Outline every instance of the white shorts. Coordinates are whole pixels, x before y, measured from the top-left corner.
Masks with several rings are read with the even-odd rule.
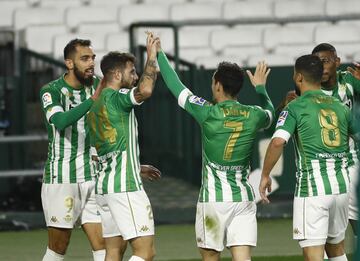
[[[350,180],[349,201],[349,219],[354,220],[358,220],[358,216],[357,191],[358,180],[359,172],[358,173],[359,167],[359,163],[360,162],[356,161],[356,164],[348,168],[349,172]]]
[[[73,228],[78,221],[81,225],[87,223],[100,223],[101,221],[100,213],[98,211],[95,199],[95,181],[88,181],[86,182],[71,184],[47,184],[43,183],[42,186],[41,196],[43,209],[46,223],[48,227]]]
[[[96,201],[98,205],[102,221],[103,237],[105,238],[118,236],[122,236],[125,241],[133,238],[145,236],[154,235],[154,222],[152,210],[149,200],[144,190],[140,191],[116,193],[100,195],[96,195]]]
[[[256,202],[198,202],[197,205],[196,222],[195,226],[197,245],[200,248],[212,249],[220,252],[226,247],[247,245],[250,246],[256,246],[257,240]]]
[[[294,197],[293,222],[293,238],[299,241],[300,246],[304,247],[320,245],[324,245],[326,242],[334,244],[341,242],[345,238],[345,233],[348,223],[348,212],[349,196],[346,192],[346,194],[305,197]]]

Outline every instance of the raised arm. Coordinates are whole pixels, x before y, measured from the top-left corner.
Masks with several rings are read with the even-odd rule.
[[[134,95],[136,102],[140,103],[147,99],[152,95],[157,77],[157,73],[156,68],[157,70],[156,62],[157,48],[156,43],[158,40],[158,38],[155,38],[151,32],[149,32],[147,38],[147,46],[146,44],[147,52],[147,58],[145,66],[144,71],[139,81],[138,86],[134,91]]]
[[[275,115],[275,112],[274,107],[268,95],[265,87],[267,79],[268,76],[270,72],[270,68],[267,68],[267,66],[264,61],[258,63],[255,71],[254,75],[248,70],[246,71],[252,84],[255,88],[255,90],[259,96],[260,101],[260,105],[262,108],[270,113],[270,120],[274,119]]]
[[[170,64],[164,52],[160,49],[158,51],[158,56],[157,58],[160,69],[161,74],[166,84],[166,85],[174,96],[178,99],[181,93],[185,90],[189,91],[190,92],[186,87],[180,80],[178,76]]]

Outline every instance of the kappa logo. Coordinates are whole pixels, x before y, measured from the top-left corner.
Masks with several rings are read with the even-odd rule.
[[[288,115],[288,111],[282,111],[279,116],[276,127],[283,126],[285,122]]]
[[[293,234],[298,235],[302,234],[301,233],[299,229],[298,228],[294,228],[293,233]]]
[[[55,223],[59,222],[58,221],[57,217],[53,216],[52,216],[50,220],[50,222]]]
[[[205,104],[206,100],[200,97],[193,95],[192,94],[189,98],[189,102],[197,105],[203,106]]]
[[[124,94],[126,94],[131,90],[126,88],[121,88],[119,91],[119,93]]]
[[[202,243],[203,242],[201,238],[198,237],[196,240],[198,243]]]
[[[42,97],[43,107],[45,108],[53,103],[52,100],[51,94],[48,92],[47,92],[43,94]]]
[[[142,232],[146,232],[150,230],[146,225],[143,225],[140,229],[139,231]]]

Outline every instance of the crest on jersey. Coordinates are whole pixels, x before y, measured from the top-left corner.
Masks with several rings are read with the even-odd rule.
[[[43,94],[42,97],[43,107],[45,108],[53,103],[52,100],[51,94],[47,92]]]
[[[126,94],[131,90],[126,88],[121,88],[119,91],[119,93]]]
[[[288,111],[282,111],[279,116],[276,127],[283,126],[288,115]]]
[[[206,100],[200,97],[193,95],[192,94],[189,98],[189,102],[197,105],[203,106],[205,104]]]

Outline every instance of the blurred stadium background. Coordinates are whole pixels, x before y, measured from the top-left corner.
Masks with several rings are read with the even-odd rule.
[[[265,59],[272,69],[268,82],[267,88],[274,105],[278,105],[288,90],[292,89],[292,66],[297,56],[311,52],[316,43],[329,42],[336,47],[344,68],[353,61],[360,61],[360,0],[140,0],[0,0],[0,231],[27,230],[44,228],[40,198],[41,174],[47,151],[47,137],[39,102],[39,90],[42,85],[54,79],[63,73],[62,51],[66,43],[75,37],[91,39],[97,58],[96,74],[102,76],[98,66],[102,56],[111,50],[130,51],[138,56],[138,72],[143,68],[144,56],[145,30],[152,29],[161,36],[163,49],[169,54],[184,83],[198,95],[211,100],[211,75],[218,62],[225,60],[236,62],[247,68],[251,68],[260,60]],[[145,187],[152,202],[157,223],[172,225],[159,227],[160,232],[158,247],[165,245],[159,252],[159,260],[197,258],[192,225],[184,226],[178,224],[192,224],[195,218],[195,209],[200,179],[201,155],[200,132],[194,121],[180,109],[159,78],[154,96],[137,111],[139,125],[142,162],[157,166],[163,173],[162,181],[154,183],[145,183]],[[273,173],[276,189],[271,197],[273,204],[266,206],[258,204],[258,215],[260,219],[259,248],[255,251],[255,255],[300,255],[300,250],[291,239],[291,220],[295,169],[293,150],[290,144]],[[0,260],[39,260],[46,243],[46,232],[42,230],[29,232],[0,232],[0,253],[12,253],[18,244],[29,248],[23,257],[5,257]],[[261,133],[254,147],[252,181],[255,185],[271,133]],[[239,98],[245,105],[258,103],[250,84],[247,80]],[[172,259],[162,252],[189,243],[189,251],[175,252]],[[79,258],[73,246],[74,260],[86,260],[86,256]],[[85,238],[78,240],[80,247],[87,248]],[[177,239],[172,247],[167,246],[170,238]],[[351,239],[347,247],[351,253]]]

